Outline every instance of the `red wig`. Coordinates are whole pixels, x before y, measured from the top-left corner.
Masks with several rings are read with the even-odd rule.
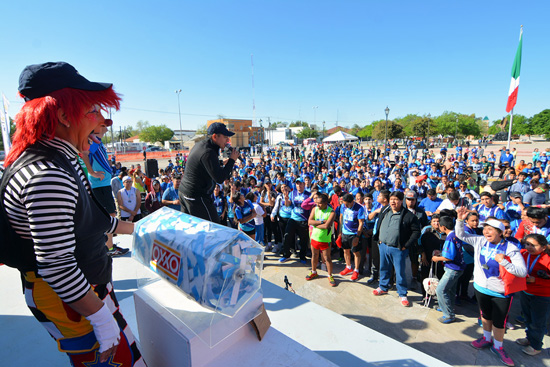
[[[121,97],[111,87],[102,91],[88,91],[70,88],[66,88],[52,92],[48,95],[43,97],[33,99],[25,103],[15,118],[16,130],[13,136],[12,147],[4,162],[6,168],[17,159],[23,152],[26,149],[41,138],[50,139],[54,137],[56,128],[59,123],[57,113],[59,109],[63,109],[68,121],[74,125],[78,125],[86,110],[94,105],[99,105],[104,109],[109,107],[118,110],[120,106]]]

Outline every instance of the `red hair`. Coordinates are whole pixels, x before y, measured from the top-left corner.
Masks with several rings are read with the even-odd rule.
[[[59,109],[62,109],[67,119],[73,126],[77,126],[85,112],[85,110],[94,105],[100,105],[102,109],[110,107],[119,110],[121,98],[111,87],[102,91],[88,91],[70,88],[66,88],[53,92],[46,96],[27,101],[15,117],[16,130],[13,136],[12,147],[9,152],[4,163],[6,168],[12,163],[31,145],[35,143],[41,138],[52,139],[55,134],[55,130],[59,122],[57,114]]]

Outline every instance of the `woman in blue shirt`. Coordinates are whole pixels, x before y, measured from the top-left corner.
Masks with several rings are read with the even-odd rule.
[[[249,200],[246,200],[244,195],[238,192],[233,195],[232,200],[236,204],[235,209],[235,217],[239,225],[239,229],[253,239],[255,238],[255,230],[254,217],[257,215],[252,204]]]

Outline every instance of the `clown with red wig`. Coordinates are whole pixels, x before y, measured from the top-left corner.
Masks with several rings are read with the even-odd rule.
[[[22,274],[27,304],[33,314],[56,341],[60,351],[67,353],[73,366],[115,365],[120,366],[145,366],[133,336],[119,309],[112,283],[112,263],[105,245],[105,233],[131,234],[134,228],[132,223],[124,222],[110,216],[92,195],[90,184],[79,163],[79,153],[88,151],[92,142],[96,140],[94,133],[109,124],[101,113],[107,108],[120,108],[120,96],[113,91],[112,84],[91,82],[79,74],[73,66],[63,62],[50,62],[27,66],[20,75],[19,92],[26,102],[15,118],[16,126],[12,147],[5,161],[5,170],[0,188],[0,208],[10,227],[12,263]]]

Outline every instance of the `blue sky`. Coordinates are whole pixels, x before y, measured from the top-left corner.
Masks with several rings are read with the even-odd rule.
[[[446,110],[489,117],[491,121],[504,116],[513,60],[518,43],[520,25],[524,25],[523,57],[518,102],[514,113],[531,116],[549,107],[550,63],[548,1],[351,1],[266,1],[102,1],[32,1],[3,3],[0,27],[0,45],[5,54],[0,59],[0,89],[11,102],[10,115],[14,116],[22,104],[17,94],[18,77],[25,65],[49,61],[68,61],[90,80],[114,83],[115,88],[124,98],[121,110],[112,116],[116,126],[129,126],[143,120],[177,129],[179,125],[176,89],[183,89],[180,97],[183,129],[194,129],[219,115],[231,118],[253,118],[251,53],[254,57],[256,120],[286,121],[303,120],[320,125],[325,120],[327,129],[336,125],[337,117],[341,126],[362,125],[383,118],[386,105],[390,107],[390,119],[411,113],[439,115]]]

